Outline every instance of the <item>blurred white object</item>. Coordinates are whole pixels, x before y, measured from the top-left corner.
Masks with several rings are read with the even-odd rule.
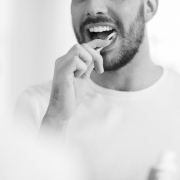
[[[11,128],[11,132],[7,132],[3,134],[3,138],[0,139],[0,180],[85,180],[83,173],[84,173],[79,159],[77,156],[75,157],[74,153],[70,151],[64,151],[64,150],[60,142],[55,144],[49,141],[45,141],[41,138],[36,141],[33,141],[24,134],[18,133]]]
[[[160,155],[155,165],[151,170],[148,180],[178,180],[178,167],[176,163],[176,154],[173,152],[171,150]]]

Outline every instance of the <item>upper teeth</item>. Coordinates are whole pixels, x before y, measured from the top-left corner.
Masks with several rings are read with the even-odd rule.
[[[93,27],[88,30],[91,32],[100,32],[113,30],[115,28],[113,28],[109,26],[99,26],[97,27]]]

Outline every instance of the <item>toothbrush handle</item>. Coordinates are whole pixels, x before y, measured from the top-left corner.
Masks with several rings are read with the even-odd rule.
[[[99,52],[104,48],[101,47],[100,49],[99,47],[94,49],[98,52]]]
[[[108,36],[105,40],[109,40],[117,33],[114,32]],[[101,47],[100,49],[99,47],[94,49],[98,52],[99,52],[104,48]]]

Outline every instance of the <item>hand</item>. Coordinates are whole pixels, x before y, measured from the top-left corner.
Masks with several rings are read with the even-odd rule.
[[[103,60],[101,55],[94,49],[98,47],[106,47],[110,42],[106,40],[97,39],[85,44],[81,45],[77,44],[72,47],[67,54],[61,57],[56,61],[53,81],[51,94],[49,106],[45,116],[42,123],[47,123],[53,125],[57,128],[62,125],[62,123],[69,120],[73,115],[77,107],[82,101],[83,97],[87,94],[87,79],[89,78],[92,71],[94,67],[98,73],[103,73]]]

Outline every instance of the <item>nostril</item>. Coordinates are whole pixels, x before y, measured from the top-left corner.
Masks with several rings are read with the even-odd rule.
[[[103,15],[108,13],[108,7],[107,9],[106,5],[102,4],[104,5],[96,4],[88,4],[87,7],[86,11],[86,15],[90,16]]]
[[[103,13],[102,12],[98,12],[96,13],[87,13],[88,16],[95,15],[103,15]]]

